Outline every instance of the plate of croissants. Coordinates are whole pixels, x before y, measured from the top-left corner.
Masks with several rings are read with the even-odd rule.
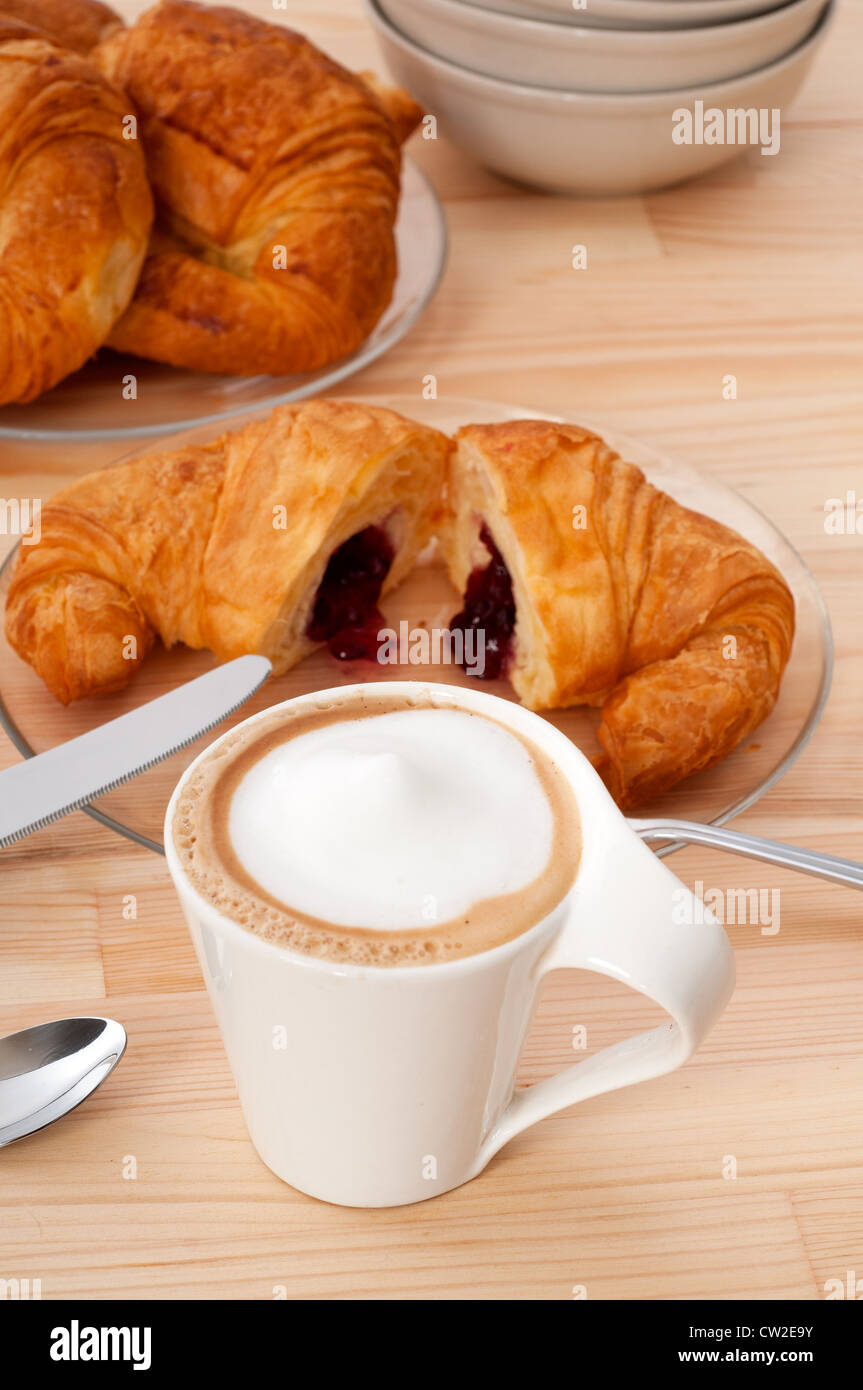
[[[725,485],[606,430],[490,402],[396,397],[383,400],[312,399],[241,418],[218,437],[212,426],[188,430],[72,482],[44,503],[34,531],[9,555],[0,578],[5,633],[0,641],[0,719],[22,753],[38,753],[117,716],[222,661],[253,651],[270,657],[274,675],[228,724],[293,695],[363,680],[421,679],[464,685],[481,679],[493,692],[542,712],[589,756],[622,809],[719,823],[749,805],[786,771],[817,725],[829,688],[833,654],[829,622],[818,588],[801,557],[764,515]],[[200,749],[193,745],[96,802],[91,813],[140,842],[159,850],[164,809],[177,778]]]
[[[77,438],[151,435],[322,392],[373,360],[407,333],[435,292],[446,260],[447,235],[443,210],[428,180],[401,152],[424,115],[410,95],[367,72],[350,72],[294,30],[242,11],[179,0],[162,0],[129,27],[100,0],[0,0],[0,438]]]

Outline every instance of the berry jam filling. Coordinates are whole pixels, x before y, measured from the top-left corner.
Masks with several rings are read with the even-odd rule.
[[[385,622],[377,606],[383,584],[394,558],[393,545],[380,527],[369,526],[346,541],[332,554],[317,593],[306,635],[313,641],[326,643],[335,658],[342,661],[365,660],[376,661],[378,652],[378,633]]]
[[[511,657],[516,614],[511,577],[487,525],[483,523],[479,537],[491,556],[487,566],[474,569],[470,574],[465,592],[463,610],[449,623],[453,631],[475,629],[484,631],[485,663],[482,678],[495,679],[505,673]]]

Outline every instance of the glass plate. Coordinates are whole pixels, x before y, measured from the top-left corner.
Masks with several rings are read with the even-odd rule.
[[[316,372],[283,377],[261,376],[251,378],[195,373],[102,349],[96,358],[33,403],[0,407],[0,438],[57,439],[141,438],[192,426],[205,425],[242,413],[318,394],[364,368],[406,335],[429,303],[441,279],[447,254],[447,229],[444,211],[433,187],[414,163],[404,160],[402,190],[396,233],[399,268],[393,299],[369,338],[350,356]],[[137,399],[123,400],[122,379],[130,373],[137,378]]]
[[[790,584],[796,603],[797,629],[792,654],[777,703],[769,718],[733,754],[714,767],[683,782],[655,802],[638,808],[637,815],[662,815],[721,824],[755,802],[789,768],[815,730],[826,700],[832,671],[832,639],[828,615],[812,574],[795,549],[760,511],[720,482],[661,456],[644,445],[581,418],[681,503],[710,515],[746,536],[771,558]],[[103,823],[153,850],[161,851],[163,813],[179,775],[208,742],[244,717],[294,695],[365,679],[427,679],[455,685],[467,685],[471,678],[452,666],[342,666],[321,649],[282,676],[274,679],[215,731],[84,809]],[[21,752],[30,757],[123,713],[210,668],[215,663],[211,653],[156,648],[130,686],[118,694],[84,699],[64,709],[49,693],[34,671],[9,648],[4,636],[0,638],[0,721]],[[457,596],[432,555],[382,605],[390,626],[407,619],[410,627],[443,627],[457,608]],[[495,422],[542,413],[495,403],[467,400],[430,401],[400,395],[375,401],[450,432],[467,421]],[[590,756],[599,750],[595,732],[600,718],[598,710],[570,709],[543,714]],[[212,439],[213,426],[186,431],[159,444],[159,449]],[[485,682],[485,688],[506,698],[516,698],[506,680]],[[0,572],[0,603],[4,606],[14,552]],[[669,844],[656,852],[668,854],[677,847]]]

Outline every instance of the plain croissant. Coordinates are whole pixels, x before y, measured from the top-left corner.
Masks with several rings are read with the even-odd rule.
[[[87,54],[113,31],[123,26],[123,22],[118,15],[100,0],[0,0],[0,18],[12,18],[37,28],[59,45],[79,54]]]
[[[113,348],[196,370],[240,374],[286,374],[317,369],[354,351],[372,330],[391,298],[397,268],[394,231],[400,188],[400,145],[422,114],[405,92],[390,91],[345,70],[297,33],[232,9],[167,0],[96,49],[95,57],[109,79],[128,93],[140,115],[142,136],[158,210],[157,228],[134,300],[108,339]]]
[[[6,631],[9,641],[63,703],[94,693],[120,689],[131,680],[158,635],[164,644],[210,649],[222,660],[257,651],[268,656],[280,673],[351,622],[352,594],[344,592],[347,578],[361,591],[370,579],[354,539],[352,562],[333,576],[330,617],[316,601],[331,558],[356,537],[369,537],[368,552],[376,568],[366,606],[373,611],[377,596],[400,582],[428,540],[440,497],[449,442],[445,436],[388,410],[330,399],[282,407],[209,445],[147,455],[83,477],[51,498],[42,509],[40,543],[21,547],[7,597]]]
[[[40,31],[2,15],[0,7],[0,403],[29,401],[82,365],[104,339],[131,298],[147,247],[153,212],[140,141],[123,136],[130,105],[88,59],[56,45]]]
[[[467,601],[456,625],[482,624],[500,634],[499,664],[525,705],[537,709],[586,704],[602,705],[600,772],[619,804],[631,808],[723,758],[772,711],[795,630],[793,597],[781,575],[757,548],[717,521],[687,509],[647,482],[639,469],[625,462],[594,433],[572,426],[525,420],[507,424],[467,426],[458,432],[448,480],[449,518],[442,540],[452,580]]]

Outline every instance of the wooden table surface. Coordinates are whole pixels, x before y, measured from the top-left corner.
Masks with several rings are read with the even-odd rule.
[[[730,926],[740,979],[730,1007],[694,1061],[671,1076],[583,1103],[517,1138],[474,1183],[415,1208],[345,1211],[298,1194],[269,1173],[250,1147],[215,1024],[164,862],[78,813],[3,852],[0,886],[0,1024],[3,1032],[74,1012],[110,1013],[127,1027],[130,1045],[124,1062],[90,1101],[62,1123],[3,1152],[0,1188],[0,1278],[41,1279],[42,1297],[571,1299],[579,1288],[590,1299],[825,1298],[832,1280],[863,1273],[863,934],[860,897],[852,891],[705,851],[686,850],[669,862],[688,884],[781,890],[781,931],[771,936],[750,925]],[[642,199],[594,202],[533,195],[486,174],[449,143],[415,140],[412,150],[446,201],[453,249],[438,298],[404,343],[350,382],[351,393],[420,392],[423,376],[435,374],[441,395],[481,397],[600,419],[722,478],[767,512],[808,559],[830,607],[838,652],[833,690],[819,730],[791,772],[737,824],[752,831],[862,858],[861,720],[863,536],[825,533],[824,501],[862,489],[861,444],[863,101],[858,74],[863,21],[861,0],[845,0],[833,32],[783,126],[779,157],[749,156],[699,183]],[[648,1006],[603,979],[558,975],[544,998],[520,1071],[527,1083],[572,1061],[572,1021],[585,1024],[593,1048],[644,1025]],[[4,496],[46,495],[70,475],[128,451],[128,442],[78,448],[0,444]],[[358,0],[291,1],[277,13],[357,68],[379,62]],[[588,270],[571,269],[573,244],[588,245]],[[738,378],[737,400],[722,398],[726,374]],[[137,901],[137,918],[123,917],[129,894]],[[4,740],[4,764],[18,756]]]

